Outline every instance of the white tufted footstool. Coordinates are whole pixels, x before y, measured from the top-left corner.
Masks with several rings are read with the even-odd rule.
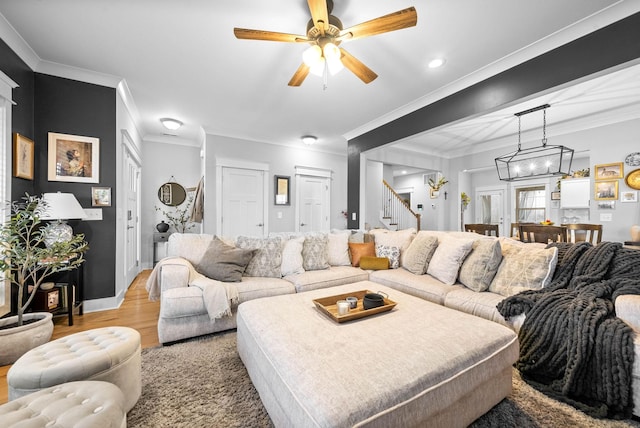
[[[18,427],[23,428],[42,428],[46,427],[67,428],[87,428],[91,427],[110,428],[126,428],[126,413],[124,407],[124,396],[118,387],[108,382],[94,381],[80,381],[67,383],[44,389],[9,402],[0,406],[0,420],[4,428]]]
[[[83,380],[98,380],[112,383],[119,387],[125,398],[125,411],[127,412],[135,405],[141,394],[141,352],[140,335],[136,330],[126,327],[106,327],[73,334],[47,343],[31,350],[18,359],[7,373],[8,393],[10,401],[41,389],[68,382]]]

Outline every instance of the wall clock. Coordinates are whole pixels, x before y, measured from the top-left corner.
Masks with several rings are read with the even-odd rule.
[[[626,184],[630,187],[637,190],[640,190],[640,169],[636,169],[636,170],[630,172],[627,176],[625,180]]]
[[[640,166],[640,152],[636,152],[629,154],[625,159],[625,163],[630,166]]]

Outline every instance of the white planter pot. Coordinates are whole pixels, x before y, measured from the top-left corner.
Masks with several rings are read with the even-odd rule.
[[[18,358],[28,351],[49,341],[52,335],[54,326],[52,320],[52,314],[47,312],[23,314],[23,326],[4,329],[0,329],[0,366],[11,364],[15,362]],[[4,319],[0,319],[0,327],[18,322],[17,321],[18,316],[13,316]],[[24,322],[33,319],[39,320],[25,325]]]

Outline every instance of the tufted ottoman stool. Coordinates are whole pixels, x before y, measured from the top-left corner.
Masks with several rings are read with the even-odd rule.
[[[17,360],[7,373],[8,393],[10,401],[41,389],[68,382],[82,380],[98,380],[112,383],[120,388],[125,398],[125,411],[127,412],[135,405],[141,394],[141,352],[140,335],[136,330],[126,327],[106,327],[77,333],[49,342],[29,351]]]
[[[124,409],[124,396],[118,387],[108,382],[94,381],[80,381],[67,383],[47,388],[20,398],[0,406],[0,420],[5,428],[17,427],[34,428],[38,427],[77,428],[83,427],[122,428],[126,427],[126,413]]]

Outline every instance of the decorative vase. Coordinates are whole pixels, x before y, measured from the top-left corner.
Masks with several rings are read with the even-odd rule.
[[[156,229],[161,233],[163,233],[167,232],[170,226],[166,223],[163,221],[162,221],[156,225]]]
[[[640,225],[633,225],[631,228],[631,241],[636,242],[640,242]]]
[[[0,366],[11,364],[28,351],[49,341],[52,335],[54,327],[52,319],[52,314],[47,312],[37,312],[23,314],[23,325],[14,327],[2,328],[2,327],[17,323],[18,315],[0,319]],[[33,322],[27,323],[30,320],[38,320]]]

